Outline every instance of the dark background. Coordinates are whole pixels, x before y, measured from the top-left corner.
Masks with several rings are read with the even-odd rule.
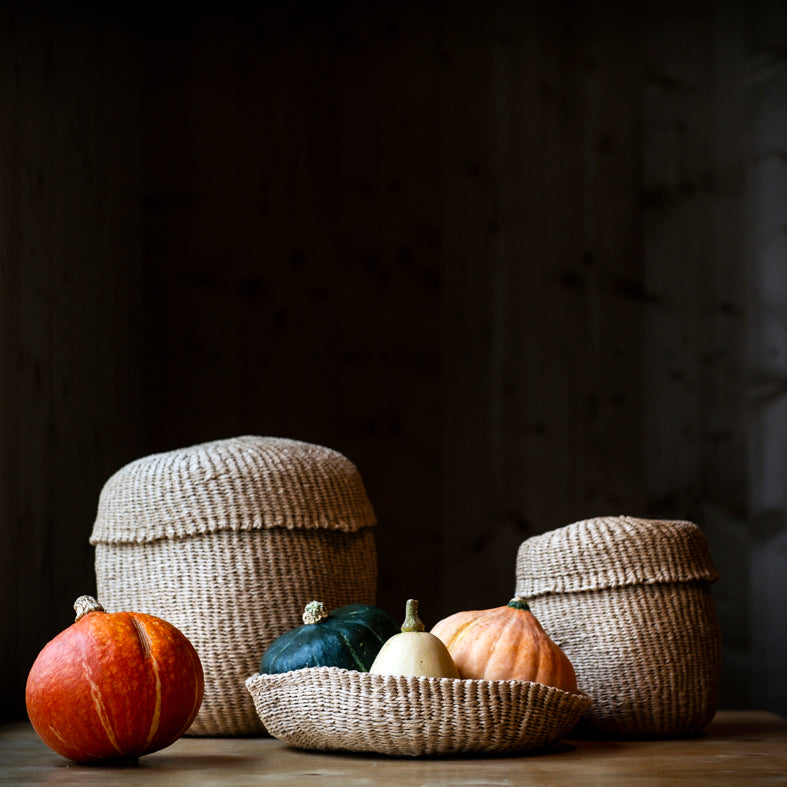
[[[0,3],[0,659],[2,718],[24,718],[23,682],[40,647],[73,619],[72,601],[95,584],[90,534],[100,487],[115,470],[139,456],[242,433],[288,437],[335,447],[358,466],[379,519],[379,602],[396,613],[406,597],[418,597],[427,626],[457,609],[498,606],[513,594],[515,549],[527,536],[605,513],[691,519],[702,526],[723,579],[713,587],[724,636],[722,707],[787,711],[785,620],[787,533],[787,260],[785,232],[787,35],[781,2],[647,2],[265,3],[67,5],[17,1]]]

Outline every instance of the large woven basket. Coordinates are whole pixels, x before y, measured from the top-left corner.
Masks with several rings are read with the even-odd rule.
[[[492,681],[379,675],[331,667],[318,667],[277,674],[254,674],[245,682],[262,721],[274,737],[298,748],[320,750],[342,750],[400,756],[427,756],[474,753],[492,754],[542,748],[555,743],[566,735],[592,702],[586,694],[574,694],[540,684],[521,681]]]
[[[581,722],[584,732],[609,736],[673,736],[697,733],[711,720],[717,707],[720,664],[720,627],[708,584],[719,579],[700,528],[691,522],[641,519],[623,516],[585,520],[527,539],[519,548],[516,567],[516,593],[527,598],[534,614],[574,664],[580,688],[593,698],[593,706]]]
[[[205,673],[205,696],[189,735],[251,735],[266,734],[243,682],[258,667],[263,652],[276,637],[300,624],[304,603],[317,598],[330,609],[354,602],[375,603],[377,570],[374,530],[375,516],[356,467],[341,454],[324,447],[286,439],[244,436],[145,457],[123,467],[107,481],[100,495],[97,516],[90,542],[94,544],[98,598],[108,611],[133,610],[154,614],[179,627],[197,648]]]

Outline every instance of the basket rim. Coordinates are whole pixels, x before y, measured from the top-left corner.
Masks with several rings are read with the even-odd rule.
[[[348,674],[354,676],[362,676],[359,680],[366,680],[387,686],[408,687],[429,685],[434,686],[449,683],[458,683],[477,686],[496,685],[519,686],[531,685],[542,686],[551,692],[555,692],[572,697],[586,698],[592,702],[592,697],[581,691],[569,692],[559,688],[536,682],[516,679],[492,680],[470,678],[388,675],[367,672],[339,667],[327,666],[305,667],[280,673],[255,673],[249,676],[245,682],[247,686],[252,686],[273,680],[278,681],[292,676],[296,673],[301,674]]]

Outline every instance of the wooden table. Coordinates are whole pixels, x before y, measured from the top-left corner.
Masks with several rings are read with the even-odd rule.
[[[404,759],[350,754],[297,751],[272,738],[183,738],[165,750],[143,757],[136,767],[79,766],[68,762],[46,748],[26,722],[0,726],[0,784],[126,785],[247,785],[259,782],[281,785],[418,785],[424,787],[431,785],[586,785],[720,785],[787,784],[787,721],[769,712],[720,712],[701,737],[681,740],[613,741],[566,740],[545,752],[505,757],[458,757],[447,759]]]

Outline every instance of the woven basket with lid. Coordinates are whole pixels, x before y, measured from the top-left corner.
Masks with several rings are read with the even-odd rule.
[[[340,453],[321,446],[282,438],[241,436],[141,458],[120,469],[103,486],[90,542],[94,544],[98,598],[108,611],[135,610],[160,616],[182,630],[198,650],[205,673],[205,697],[189,735],[243,735],[266,734],[244,684],[247,677],[258,669],[262,653],[278,635],[301,624],[304,604],[318,598],[330,609],[354,602],[375,603],[377,571],[373,510],[356,467]]]
[[[528,539],[519,546],[516,565],[516,594],[527,598],[532,611],[574,664],[580,689],[592,697],[594,703],[580,724],[590,733],[617,736],[671,736],[697,733],[710,721],[717,707],[720,664],[720,628],[709,585],[718,579],[702,530],[692,522],[642,519],[622,516],[588,519]]]

